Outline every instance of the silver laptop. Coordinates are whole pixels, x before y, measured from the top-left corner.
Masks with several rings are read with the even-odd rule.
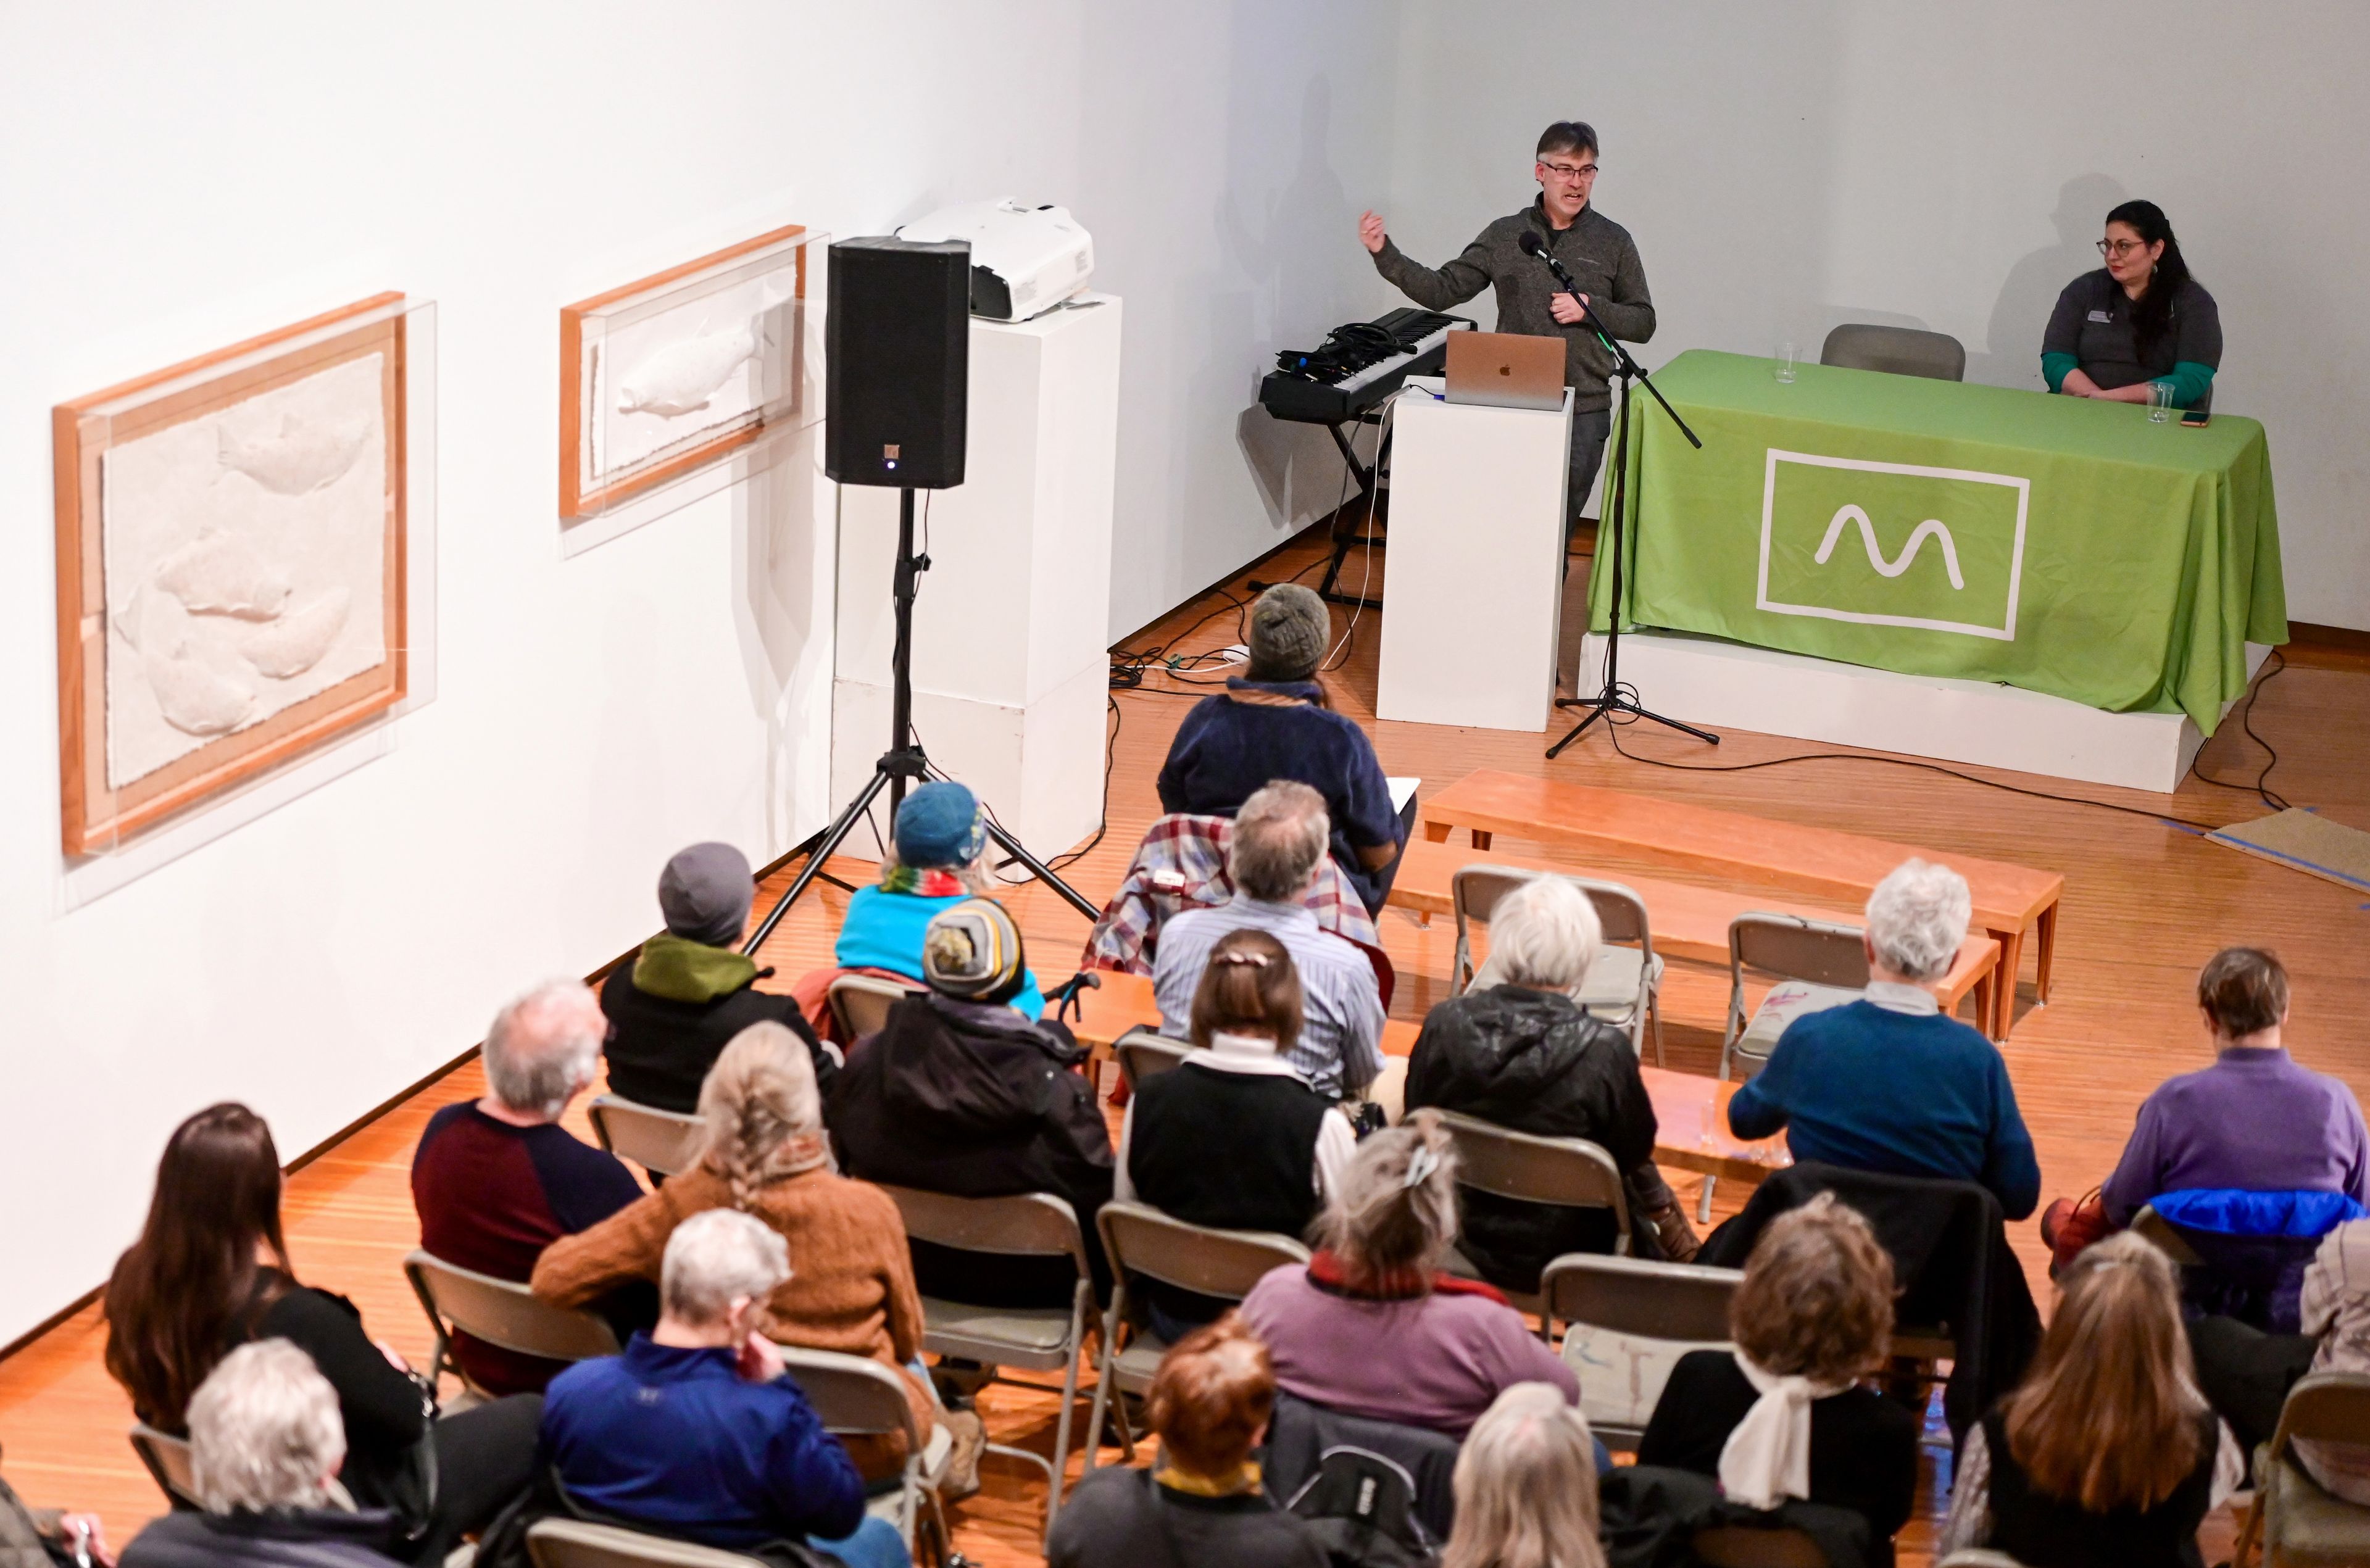
[[[1563,401],[1566,352],[1563,338],[1539,336],[1462,331],[1447,335],[1444,397],[1451,403],[1547,410],[1560,409]]]

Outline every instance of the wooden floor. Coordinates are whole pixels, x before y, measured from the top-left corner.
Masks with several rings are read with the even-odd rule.
[[[2301,1061],[2370,1091],[2370,906],[2356,893],[2211,844],[2156,812],[2215,825],[2263,814],[2253,794],[2190,781],[2171,798],[1971,769],[2010,784],[2135,807],[2140,816],[2042,800],[1870,760],[1691,774],[1650,764],[1733,766],[1829,748],[1731,731],[1718,749],[1629,727],[1613,741],[1598,732],[1550,764],[1536,736],[1386,723],[1372,726],[1386,770],[1442,784],[1478,766],[1524,771],[1882,837],[2053,868],[2066,876],[2054,993],[2045,1009],[2031,1006],[2029,981],[2005,1052],[2052,1193],[2081,1194],[2110,1170],[2142,1097],[2160,1080],[2207,1059],[2188,990],[2198,965],[2217,946],[2244,940],[2278,950],[2296,980],[2291,1041]],[[286,1218],[295,1265],[306,1281],[352,1295],[374,1333],[424,1360],[430,1335],[397,1267],[417,1235],[405,1172],[417,1137],[436,1107],[483,1092],[472,1061],[351,1136],[291,1178]],[[122,1438],[131,1413],[99,1365],[103,1331],[94,1306],[0,1361],[0,1440],[7,1477],[32,1504],[97,1508],[120,1545],[162,1502]],[[2272,787],[2347,824],[2370,830],[2370,658],[2297,649],[2292,667],[2261,688],[2253,726],[2281,749]],[[1064,873],[1091,899],[1109,894],[1157,807],[1153,781],[1179,719],[1217,673],[1154,673],[1142,690],[1116,696],[1108,833]],[[953,1510],[959,1547],[997,1567],[1036,1562],[1043,1484],[1020,1467],[991,1459],[983,1494]],[[1708,969],[1674,963],[1662,1004],[1670,1066],[1708,1072],[1716,1056],[1726,979]],[[1444,994],[1454,936],[1388,911],[1381,927],[1400,977],[1393,1014],[1415,1019]],[[781,984],[825,958],[846,894],[823,885],[777,927],[764,955]],[[1087,923],[1043,888],[1011,895],[1039,976],[1056,980],[1073,970]],[[1214,591],[1129,643],[1206,652],[1242,636],[1229,597]],[[1336,613],[1350,641],[1329,681],[1343,710],[1372,723],[1378,615]],[[1050,1445],[1053,1399],[997,1388],[983,1402],[1004,1439]],[[2252,781],[2265,756],[2232,722],[2205,748],[2200,769],[2210,777]],[[1926,1513],[1903,1538],[1904,1565],[1925,1564],[1948,1484],[1930,1466]],[[1318,555],[1306,542],[1261,565],[1260,577],[1313,576]],[[2047,1310],[2038,1240],[2025,1225],[2017,1244]],[[1584,556],[1571,572],[1568,644],[1576,639]],[[2227,1522],[2210,1527],[2208,1562],[2228,1555]],[[1502,850],[1570,859],[1507,838]],[[1649,872],[1604,860],[1595,870]]]

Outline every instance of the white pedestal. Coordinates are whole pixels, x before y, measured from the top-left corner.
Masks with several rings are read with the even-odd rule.
[[[936,766],[975,789],[1005,826],[1041,858],[1066,852],[1094,830],[1100,818],[1108,670],[1107,635],[1122,317],[1118,298],[1089,293],[1094,309],[1057,311],[1019,325],[972,320],[966,481],[953,489],[922,493],[930,569],[920,577],[915,612],[913,671],[915,730]],[[841,488],[832,795],[842,803],[859,788],[889,741],[893,567],[899,495],[894,489],[850,486]]]
[[[2164,793],[2177,789],[2203,738],[2185,714],[2111,713],[2055,696],[1990,682],[1910,675],[1683,634],[1632,632],[1621,637],[1619,673],[1657,713],[1711,729],[1735,728]],[[1605,640],[1593,634],[1583,640],[1578,690],[1593,692],[1601,685]],[[2271,650],[2249,643],[2246,659],[2251,674]]]
[[[1542,733],[1551,711],[1559,625],[1571,397],[1568,388],[1560,412],[1445,404],[1425,394],[1441,390],[1439,378],[1409,378],[1409,390],[1395,406],[1376,715],[1381,718]]]

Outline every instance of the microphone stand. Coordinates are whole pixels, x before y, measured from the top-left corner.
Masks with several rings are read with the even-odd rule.
[[[1621,383],[1621,405],[1616,422],[1615,464],[1606,490],[1611,504],[1600,509],[1612,519],[1612,575],[1609,603],[1607,645],[1603,684],[1595,696],[1557,699],[1556,707],[1583,707],[1587,714],[1545,753],[1549,760],[1558,756],[1600,718],[1609,725],[1624,721],[1620,715],[1646,719],[1717,746],[1719,736],[1646,709],[1617,677],[1618,647],[1624,609],[1624,540],[1628,499],[1627,474],[1633,383],[1642,384],[1695,449],[1704,445],[1657,389],[1647,373],[1584,301],[1563,266],[1542,247],[1537,253],[1582,311],[1582,322],[1616,359],[1615,375]]]

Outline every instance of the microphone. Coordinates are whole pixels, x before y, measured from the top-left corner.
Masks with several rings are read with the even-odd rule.
[[[1573,280],[1560,262],[1548,250],[1536,230],[1526,230],[1519,237],[1518,247],[1525,254],[1543,260],[1564,289],[1576,296],[1579,292]]]

